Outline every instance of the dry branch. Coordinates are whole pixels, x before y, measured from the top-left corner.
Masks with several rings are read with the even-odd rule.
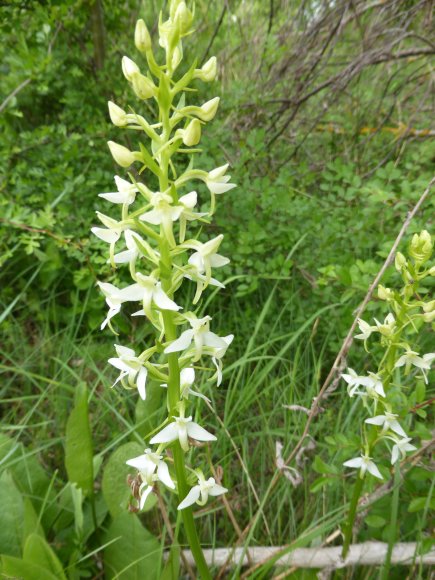
[[[229,568],[239,564],[242,557],[243,566],[248,565],[248,552],[251,561],[256,564],[274,559],[275,567],[318,568],[336,569],[360,565],[370,566],[379,565],[384,562],[388,547],[388,543],[378,542],[367,542],[351,545],[348,556],[344,562],[341,557],[341,547],[311,548],[297,548],[287,553],[289,546],[273,547],[255,547],[248,550],[241,548],[230,548],[208,549],[204,550],[204,556],[209,566],[221,566],[226,564]],[[425,565],[435,565],[435,549],[423,555],[418,555],[418,545],[415,541],[405,543],[399,543],[394,546],[392,556],[392,563],[396,565],[410,565],[414,563]],[[183,550],[184,558],[194,567],[194,560],[190,550]],[[279,556],[282,551],[283,555]]]

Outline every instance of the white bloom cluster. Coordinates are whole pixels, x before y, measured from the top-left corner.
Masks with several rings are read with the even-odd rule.
[[[144,316],[156,330],[156,343],[137,355],[131,346],[115,345],[116,356],[108,360],[120,373],[113,386],[119,383],[129,389],[137,389],[141,399],[146,400],[148,377],[167,387],[168,415],[164,427],[150,439],[150,445],[157,445],[156,450],[146,449],[144,454],[126,462],[138,470],[141,479],[139,508],[143,508],[146,499],[158,481],[173,490],[181,488],[176,460],[171,474],[167,462],[175,454],[189,452],[191,440],[202,442],[213,441],[217,438],[198,424],[186,412],[192,396],[209,399],[192,388],[197,379],[194,365],[207,356],[212,364],[209,378],[219,386],[222,381],[222,360],[233,339],[233,335],[219,336],[210,330],[211,317],[184,310],[175,297],[184,280],[195,283],[193,305],[197,304],[209,285],[222,288],[223,284],[212,276],[213,270],[229,264],[229,259],[217,253],[224,237],[220,235],[205,242],[198,240],[198,231],[188,238],[188,225],[195,223],[208,224],[215,209],[215,196],[227,192],[235,187],[227,173],[228,163],[208,172],[193,167],[193,155],[201,137],[202,127],[215,116],[219,103],[217,97],[199,106],[185,106],[185,99],[189,84],[195,79],[210,83],[216,76],[216,60],[213,56],[201,69],[192,68],[177,80],[173,76],[183,56],[182,38],[191,34],[192,14],[184,1],[170,0],[170,19],[159,23],[159,43],[166,55],[166,65],[158,65],[153,54],[151,38],[143,19],[136,24],[135,41],[137,49],[145,55],[150,73],[143,75],[138,65],[128,57],[122,58],[122,71],[139,100],[155,99],[159,108],[159,122],[151,124],[142,116],[126,112],[113,102],[109,102],[109,117],[117,127],[142,131],[151,141],[150,150],[141,143],[135,152],[109,140],[109,149],[116,163],[125,169],[138,162],[138,174],[128,173],[129,180],[115,176],[116,192],[98,194],[106,201],[121,208],[119,220],[97,211],[97,216],[103,227],[92,227],[93,234],[109,245],[109,262],[114,269],[121,265],[127,265],[133,282],[123,288],[107,282],[98,282],[109,309],[100,329],[107,326],[114,332],[112,322],[126,302],[139,303],[139,308],[131,316]],[[187,481],[191,488],[187,496],[180,498],[179,510],[196,503],[203,505],[209,496],[216,496],[228,491],[212,478],[206,480],[201,471],[188,468],[192,474]],[[192,180],[198,180],[207,186],[211,201],[198,210],[199,201],[198,193],[192,190],[180,195],[180,190],[187,187]],[[149,176],[148,186],[139,179],[145,170]],[[164,451],[170,446],[172,453],[165,458]],[[188,328],[178,333],[177,328],[187,324]],[[178,172],[189,155],[184,171]],[[171,159],[178,153],[176,165]],[[208,371],[202,362],[199,369]]]
[[[341,375],[347,385],[349,397],[359,396],[372,416],[365,420],[364,424],[377,427],[376,434],[364,432],[363,450],[361,456],[344,462],[344,466],[359,469],[361,478],[368,472],[377,478],[384,479],[370,455],[377,441],[393,442],[391,449],[391,465],[404,458],[407,452],[416,450],[405,430],[400,423],[398,414],[393,413],[393,405],[389,395],[391,387],[401,384],[397,379],[397,369],[404,369],[405,378],[413,369],[422,376],[424,382],[428,384],[428,373],[435,358],[435,353],[420,354],[411,348],[408,342],[404,340],[404,335],[408,327],[414,330],[416,321],[432,322],[433,318],[432,313],[435,309],[435,301],[426,302],[420,299],[415,301],[416,284],[426,277],[435,275],[435,269],[424,266],[432,256],[433,242],[428,232],[424,231],[419,235],[414,235],[409,251],[412,263],[408,262],[402,254],[398,254],[395,264],[404,281],[404,287],[400,293],[381,286],[377,289],[379,298],[386,301],[395,312],[388,313],[383,323],[374,318],[375,324],[371,325],[362,319],[358,319],[359,333],[356,338],[364,341],[366,348],[368,339],[376,333],[386,352],[376,373],[370,371],[365,375],[358,375],[352,368],[348,368],[348,372]],[[378,412],[380,406],[383,412]]]

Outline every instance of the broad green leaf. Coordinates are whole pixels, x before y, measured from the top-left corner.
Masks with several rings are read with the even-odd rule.
[[[21,556],[21,550],[23,531],[23,523],[24,509],[23,500],[21,494],[17,488],[9,471],[4,471],[0,478],[0,504],[1,508],[0,543],[0,553],[12,556]]]
[[[32,503],[29,498],[24,498],[24,507],[23,530],[23,545],[25,545],[27,539],[30,534],[35,534],[39,535],[43,538],[45,538],[44,531],[39,521],[38,515],[36,513]]]
[[[32,562],[27,562],[21,559],[10,556],[2,556],[2,577],[22,580],[59,580],[59,578],[46,568]]]
[[[126,512],[113,520],[104,538],[104,543],[111,542],[104,550],[105,579],[109,580],[116,577],[117,580],[152,580],[157,579],[157,575],[160,568],[159,561],[161,557],[161,546],[157,539],[147,530],[143,527],[136,515]]]
[[[112,516],[115,517],[126,511],[131,492],[127,482],[127,478],[128,474],[135,474],[136,470],[125,464],[127,460],[142,454],[144,450],[142,446],[135,442],[129,442],[119,447],[110,457],[103,471],[102,487],[103,495]]]
[[[90,495],[93,490],[93,452],[91,432],[90,428],[88,411],[87,390],[85,384],[80,384],[77,388],[75,400],[75,405],[68,419],[66,428],[65,465],[70,482],[75,483],[83,490],[85,494]]]
[[[30,534],[26,541],[23,552],[23,560],[31,564],[35,564],[51,572],[54,576],[60,580],[66,580],[62,565],[55,553],[45,539],[39,535],[35,534]]]

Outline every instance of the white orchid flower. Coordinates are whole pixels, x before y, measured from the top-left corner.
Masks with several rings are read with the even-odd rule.
[[[128,263],[134,267],[137,257],[140,253],[137,245],[135,241],[135,238],[142,242],[144,241],[138,234],[131,230],[125,230],[124,234],[127,250],[122,251],[116,254],[114,254],[113,259],[116,264],[121,264]]]
[[[377,331],[377,327],[369,325],[369,324],[360,318],[357,319],[358,324],[361,334],[355,335],[355,338],[362,340],[367,340],[373,332]]]
[[[110,244],[109,256],[109,261],[113,267],[115,267],[114,258],[114,251],[115,245],[124,230],[128,229],[128,224],[122,221],[119,222],[97,211],[97,215],[100,220],[107,228],[103,228],[95,227],[91,228],[92,233],[105,242]]]
[[[140,497],[140,509],[142,510],[146,500],[153,488],[154,482],[160,481],[171,489],[175,489],[175,485],[169,474],[169,470],[167,465],[160,455],[151,451],[150,449],[146,449],[144,454],[126,461],[126,464],[137,469],[140,473],[143,482],[139,489]]]
[[[193,191],[179,198],[179,202],[183,207],[182,211],[179,218],[180,224],[180,228],[179,239],[180,243],[184,242],[186,230],[187,221],[191,221],[202,218],[208,214],[205,212],[194,212],[193,209],[197,204],[197,191]]]
[[[181,309],[164,291],[161,286],[161,282],[152,276],[146,276],[140,273],[136,273],[137,283],[130,285],[129,288],[134,301],[142,301],[143,305],[143,311],[151,320],[152,316],[152,305],[154,305],[161,310],[166,310],[177,311]],[[143,314],[141,310],[133,315]]]
[[[173,200],[171,196],[166,193],[155,192],[150,201],[153,209],[139,216],[139,219],[153,225],[166,225],[177,220],[183,210],[183,206],[179,205],[173,205]]]
[[[190,240],[184,243],[183,247],[197,250],[189,257],[188,264],[191,268],[188,273],[191,273],[200,275],[205,275],[204,281],[205,283],[204,288],[210,283],[211,277],[211,269],[227,265],[230,261],[229,259],[217,253],[217,251],[223,239],[223,235],[222,234],[205,243],[202,243],[196,240]]]
[[[380,323],[376,318],[374,319],[376,324],[377,329],[382,335],[386,336],[390,336],[394,333],[396,326],[396,322],[393,314],[389,313],[386,317],[383,323]]]
[[[349,374],[341,374],[342,378],[348,383],[348,393],[351,398],[355,395],[363,396],[367,396],[374,399],[378,399],[378,396],[385,397],[385,393],[381,379],[377,374],[370,372],[369,371],[368,376],[358,376],[354,370],[348,367]],[[361,386],[364,387],[366,391],[361,391],[357,388]]]
[[[218,496],[227,492],[228,490],[222,486],[218,485],[213,477],[205,480],[204,476],[200,470],[197,470],[198,484],[191,489],[187,495],[179,505],[178,510],[184,509],[196,503],[201,506],[205,505],[208,499],[208,496]]]
[[[214,333],[210,331],[210,323],[211,317],[209,316],[199,319],[191,313],[187,313],[185,317],[191,325],[191,329],[182,332],[179,338],[174,341],[164,349],[165,354],[183,351],[187,349],[194,341],[195,356],[193,360],[196,361],[201,357],[205,348],[218,349],[227,348],[227,344],[224,339],[218,336]]]
[[[231,176],[225,175],[229,165],[228,163],[213,170],[208,173],[205,179],[205,183],[209,190],[213,194],[222,194],[236,187],[236,184],[232,183],[229,183]]]
[[[110,202],[117,204],[124,204],[131,205],[135,200],[136,194],[139,190],[136,186],[125,180],[116,175],[114,178],[118,190],[117,192],[101,193],[98,195]]]
[[[413,445],[408,443],[413,439],[406,437],[400,440],[395,440],[395,444],[393,445],[391,459],[391,464],[394,465],[399,458],[405,459],[407,452],[416,450],[417,448]]]
[[[183,277],[195,282],[197,285],[195,295],[192,301],[195,306],[198,302],[201,297],[202,293],[207,286],[213,286],[221,288],[225,288],[225,285],[216,279],[212,277],[208,280],[205,275],[198,272],[195,267],[189,266],[186,272],[183,268]]]
[[[90,229],[98,238],[108,243],[113,244],[118,241],[123,231],[128,228],[128,225],[122,222],[123,221],[119,222],[97,211],[96,213],[101,222],[107,227],[105,228],[94,227]]]
[[[180,375],[180,395],[181,399],[188,399],[189,395],[199,397],[211,403],[210,399],[203,394],[192,390],[191,387],[195,380],[195,370],[190,367],[181,370]],[[167,388],[167,384],[161,384],[161,387]]]
[[[212,361],[216,368],[217,386],[219,387],[222,382],[222,359],[226,353],[227,350],[234,338],[234,334],[231,334],[221,338],[226,343],[226,347],[215,349],[214,350],[212,358]]]
[[[148,370],[143,366],[143,362],[139,358],[135,356],[135,351],[127,347],[115,344],[115,348],[118,356],[118,358],[111,358],[107,361],[121,372],[113,385],[114,386],[128,376],[128,382],[131,387],[136,386],[142,400],[146,400],[146,385]]]
[[[374,425],[378,426],[382,426],[383,431],[386,432],[390,430],[396,433],[401,436],[406,438],[407,436],[405,432],[397,420],[398,415],[389,412],[385,412],[385,415],[379,415],[365,420],[365,423]]]
[[[428,384],[428,381],[426,371],[430,370],[432,361],[435,359],[435,353],[430,353],[426,354],[422,357],[416,352],[408,349],[395,363],[395,368],[399,367],[406,366],[405,372],[408,373],[410,369],[411,365],[419,368],[422,372],[424,379],[425,383]]]
[[[360,478],[364,477],[366,470],[374,476],[380,479],[384,479],[376,465],[369,456],[365,454],[360,456],[360,457],[349,460],[343,463],[343,465],[349,467],[353,468],[360,469]]]
[[[124,302],[137,300],[135,290],[134,285],[121,289],[118,288],[112,284],[108,283],[98,282],[100,288],[106,298],[106,302],[109,307],[109,312],[106,318],[101,325],[101,330],[103,330],[113,317],[120,312],[121,306]]]
[[[216,437],[207,431],[203,427],[192,421],[192,416],[185,418],[182,412],[180,417],[173,416],[174,421],[165,427],[150,440],[150,444],[165,443],[171,443],[178,439],[183,450],[188,452],[189,446],[188,437],[200,441],[215,441]]]

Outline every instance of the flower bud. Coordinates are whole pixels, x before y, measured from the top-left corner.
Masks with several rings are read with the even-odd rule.
[[[187,7],[186,3],[182,0],[178,5],[174,15],[174,19],[178,26],[179,26],[180,32],[183,35],[189,32],[191,25],[193,17],[192,13]]]
[[[127,124],[127,115],[125,111],[121,108],[111,101],[108,102],[109,113],[112,123],[116,126],[121,127],[125,127]]]
[[[402,271],[402,269],[406,268],[407,264],[406,258],[405,257],[401,252],[397,252],[395,259],[395,267],[398,272]]]
[[[153,97],[156,93],[156,88],[153,82],[149,78],[145,76],[140,74],[135,74],[132,81],[132,86],[135,93],[139,98],[145,100]]]
[[[423,314],[423,320],[428,323],[432,323],[435,319],[435,309],[434,311]]]
[[[431,276],[435,276],[435,266],[434,266],[430,268],[428,274]]]
[[[140,73],[140,70],[138,66],[129,58],[125,56],[122,59],[122,70],[125,77],[129,82],[132,82],[135,75]]]
[[[169,9],[170,17],[171,20],[175,20],[175,15],[177,10],[179,6],[183,1],[184,0],[171,0],[170,3]]]
[[[219,97],[215,97],[202,105],[199,109],[198,113],[198,117],[202,120],[207,122],[212,120],[215,116],[218,108],[220,99]]]
[[[392,290],[381,285],[379,285],[378,290],[378,295],[379,299],[383,300],[390,301],[394,298],[394,293]]]
[[[140,52],[145,53],[150,50],[152,46],[151,39],[149,32],[145,23],[143,19],[139,19],[136,24],[135,33],[135,46]]]
[[[183,57],[183,53],[181,47],[181,43],[177,46],[176,46],[174,50],[172,55],[171,66],[173,71],[177,68],[181,61]]]
[[[108,145],[111,153],[116,163],[125,168],[130,166],[136,159],[135,154],[125,147],[112,141],[108,141]]]
[[[217,73],[217,59],[213,56],[205,63],[201,69],[196,69],[194,74],[194,78],[197,78],[205,82],[210,82],[215,80]]]
[[[189,124],[182,134],[182,139],[184,144],[189,147],[197,145],[199,143],[201,136],[201,125],[199,119],[193,119]]]
[[[423,310],[426,314],[427,313],[435,311],[435,300],[433,300],[424,304],[423,305]]]
[[[432,254],[433,248],[433,242],[431,236],[427,230],[423,230],[420,234],[414,234],[410,245],[409,252],[410,256],[414,258],[417,262],[421,264],[429,260]]]

